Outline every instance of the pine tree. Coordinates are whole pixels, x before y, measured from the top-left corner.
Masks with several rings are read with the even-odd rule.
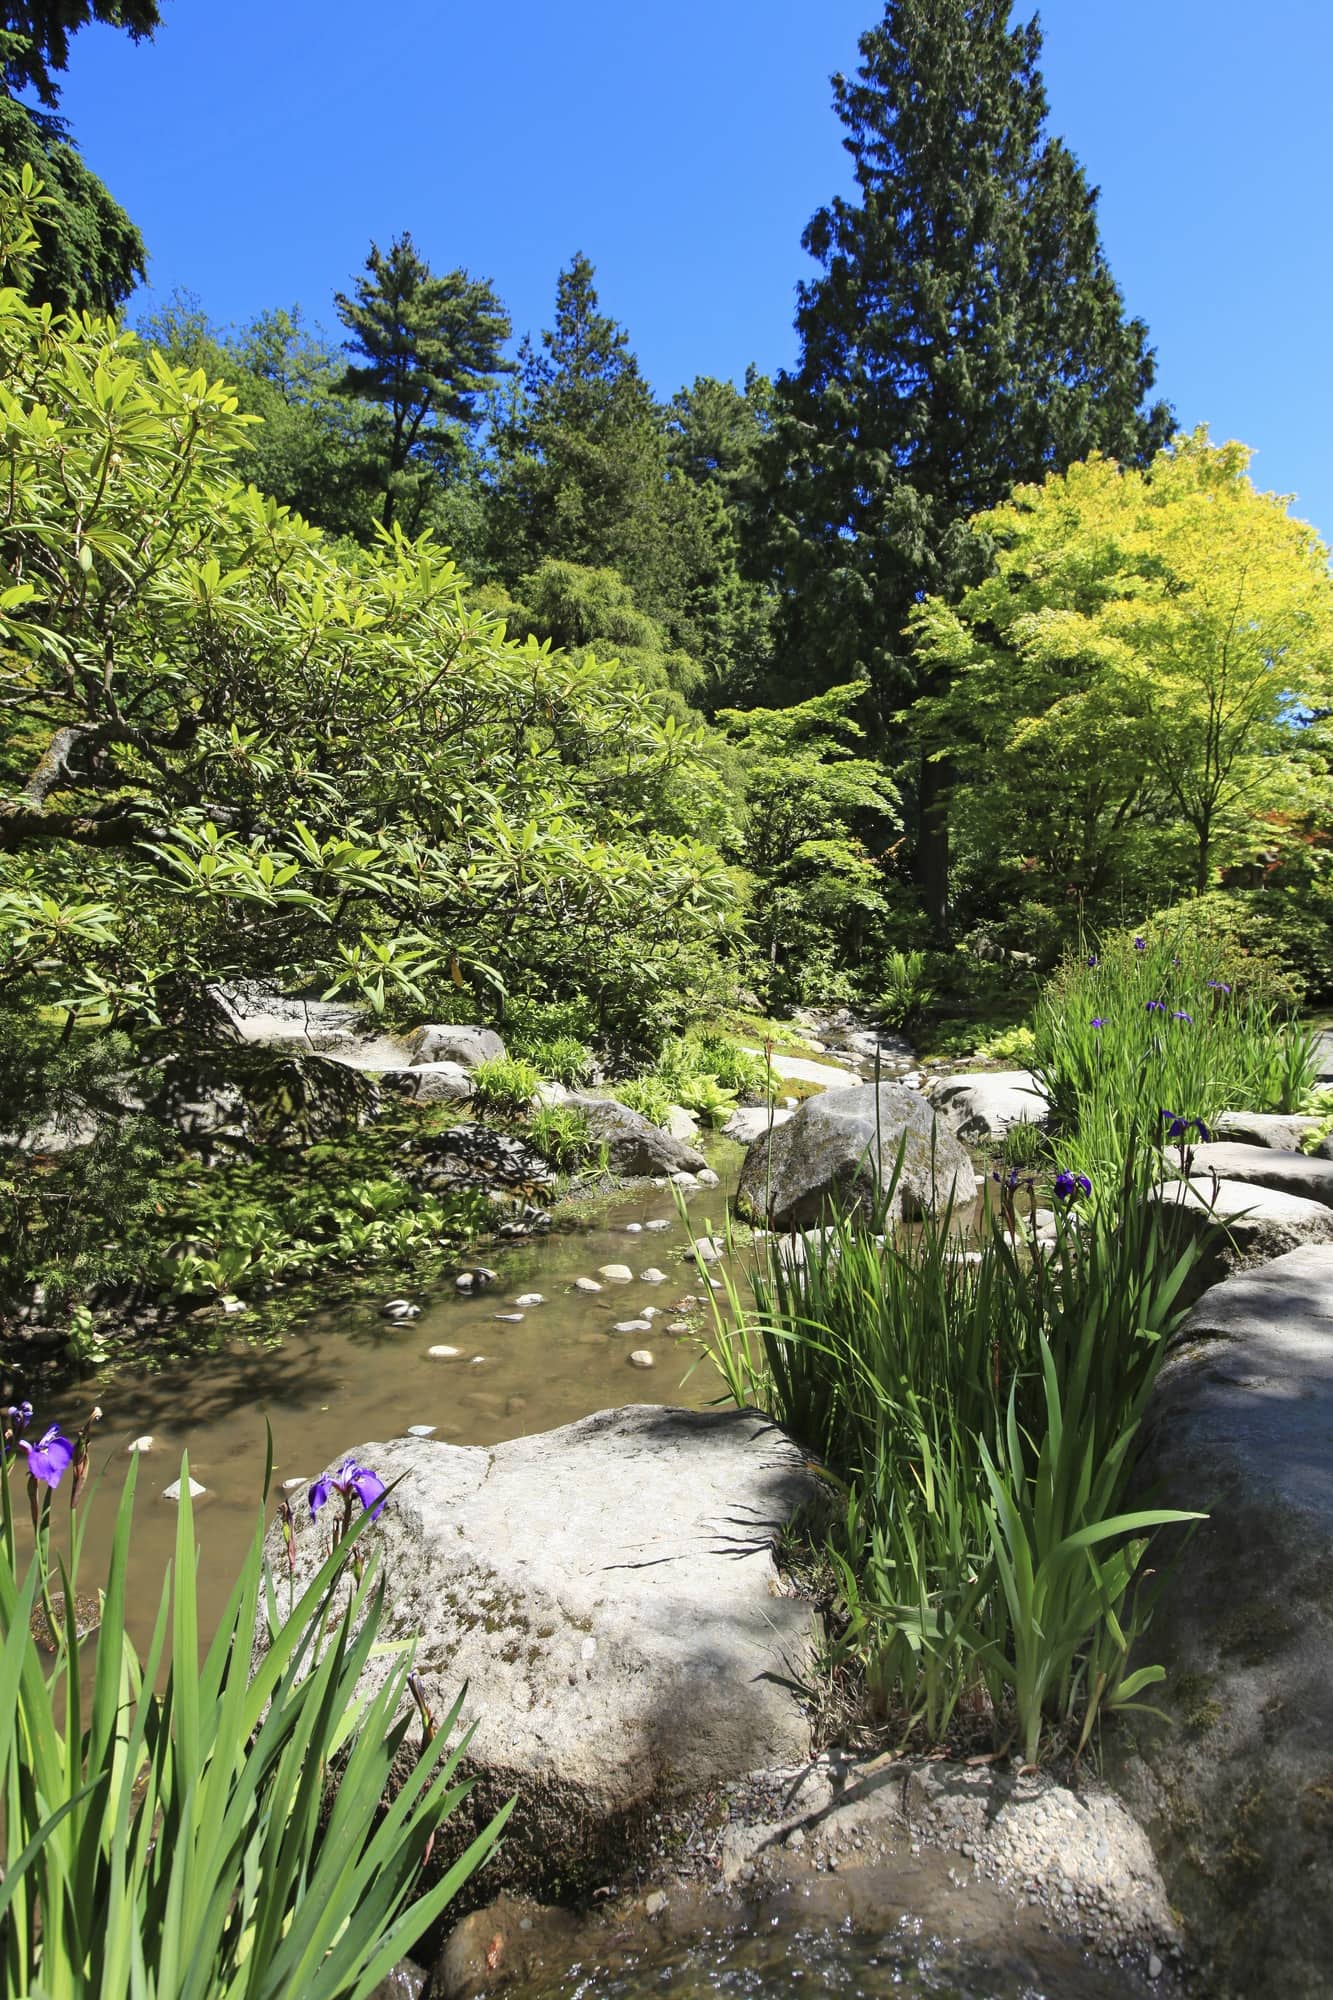
[[[913,605],[929,592],[950,597],[974,579],[978,544],[964,531],[967,517],[1094,450],[1142,464],[1170,433],[1166,406],[1144,407],[1156,374],[1143,321],[1128,318],[1099,241],[1095,192],[1060,139],[1046,136],[1038,22],[1009,27],[1010,0],[886,0],[883,21],[861,37],[857,78],[832,80],[858,192],[817,212],[802,240],[822,274],[799,289],[800,365],[778,381],[779,416],[770,463],[769,557],[783,596],[781,671],[802,692],[868,675],[883,729],[915,691],[904,627]],[[947,865],[947,769],[927,751],[916,806],[917,872],[935,922],[943,924]]]
[[[43,107],[53,111],[59,101],[59,88],[54,76],[68,67],[70,36],[95,21],[128,32],[135,42],[151,38],[161,19],[157,0],[11,0],[0,6],[0,63],[3,67],[3,86],[11,95],[32,87]]]
[[[434,491],[465,463],[468,438],[481,419],[478,403],[500,375],[514,368],[500,353],[511,332],[509,319],[488,280],[473,280],[461,268],[436,277],[416,252],[409,232],[393,240],[387,255],[372,245],[364,276],[356,280],[355,295],[335,294],[335,306],[350,335],[345,346],[362,361],[350,363],[338,387],[341,393],[377,405],[375,483],[383,493],[382,518],[387,528],[399,514],[414,532]]]

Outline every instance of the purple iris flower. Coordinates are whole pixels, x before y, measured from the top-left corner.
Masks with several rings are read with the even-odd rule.
[[[1090,1024],[1092,1029],[1099,1031],[1103,1028],[1105,1024],[1103,1019],[1099,1017],[1094,1017]]]
[[[29,1402],[25,1401],[18,1405],[8,1407],[3,1414],[10,1426],[9,1436],[13,1439],[19,1438],[31,1422],[33,1415],[33,1405]]]
[[[1217,980],[1211,979],[1207,983],[1208,987],[1223,994],[1230,994],[1232,989],[1229,983]]]
[[[51,1489],[55,1488],[74,1459],[76,1447],[53,1426],[44,1434],[35,1446],[20,1438],[16,1440],[20,1447],[27,1455],[29,1478]]]
[[[1090,1196],[1092,1192],[1092,1185],[1089,1177],[1083,1174],[1065,1170],[1056,1177],[1054,1184],[1054,1194],[1056,1199],[1063,1202],[1071,1202],[1079,1198],[1080,1194]]]
[[[1087,959],[1087,965],[1089,969],[1093,969],[1097,968],[1099,961],[1097,955],[1089,955]]]
[[[1159,1000],[1150,1000],[1145,1007],[1145,1011],[1152,1012],[1156,1011],[1165,1012],[1167,1011],[1164,1003]]]
[[[1164,1108],[1158,1112],[1164,1128],[1164,1138],[1184,1142],[1192,1132],[1197,1133],[1203,1144],[1210,1141],[1210,1131],[1204,1121],[1198,1118],[1188,1118]]]
[[[359,1466],[348,1457],[336,1472],[324,1476],[312,1485],[308,1496],[312,1519],[335,1492],[341,1494],[349,1510],[352,1495],[359,1498],[363,1507],[374,1517],[380,1511],[387,1489],[385,1484],[373,1470]]]
[[[1136,936],[1133,941],[1133,948],[1138,952],[1144,952],[1147,948],[1146,940],[1141,936]]]
[[[1172,1014],[1173,1019],[1184,1022],[1188,1024],[1192,1024],[1192,1017],[1189,1013],[1182,1010],[1175,1010]]]

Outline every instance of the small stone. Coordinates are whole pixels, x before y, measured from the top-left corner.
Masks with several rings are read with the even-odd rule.
[[[131,1441],[127,1447],[127,1452],[131,1454],[145,1453],[151,1451],[154,1445],[154,1437],[149,1433]]]
[[[650,1321],[659,1316],[662,1309],[652,1306],[640,1308],[639,1317],[646,1321]]]
[[[484,1355],[477,1354],[470,1358],[469,1365],[475,1366],[484,1364],[487,1359]]]
[[[520,1308],[531,1308],[545,1304],[544,1296],[538,1293],[526,1293],[518,1296],[513,1303]]]
[[[302,1476],[285,1479],[282,1483],[283,1491],[288,1492],[298,1491],[311,1483],[308,1479]]]
[[[669,1220],[664,1218],[650,1220],[644,1224],[645,1231],[666,1231],[670,1226]]]
[[[668,1907],[668,1898],[665,1892],[659,1890],[652,1893],[645,1900],[645,1912],[650,1917],[656,1917]]]
[[[633,1234],[642,1233],[643,1225],[637,1222],[632,1222],[625,1225],[625,1232]]]
[[[659,1268],[651,1266],[640,1273],[640,1281],[644,1283],[657,1284],[667,1281],[667,1274]]]
[[[651,1320],[640,1317],[615,1324],[614,1329],[616,1333],[627,1334],[647,1331],[651,1331]]]
[[[433,1424],[415,1424],[407,1427],[407,1435],[418,1438],[428,1438],[434,1435],[437,1426]]]
[[[785,1096],[782,1100],[782,1108],[789,1110],[795,1110],[798,1106],[800,1100],[794,1096]]]
[[[678,1170],[669,1176],[670,1181],[680,1188],[687,1191],[697,1189],[699,1182],[697,1177],[691,1172],[684,1170]]]
[[[224,1314],[233,1315],[245,1313],[247,1309],[243,1301],[233,1295],[227,1295],[222,1298],[221,1305]]]
[[[696,1178],[698,1185],[707,1188],[713,1188],[720,1185],[720,1179],[716,1172],[709,1168],[704,1168],[698,1171]]]
[[[1148,1977],[1152,1982],[1160,1978],[1164,1969],[1163,1961],[1156,1952],[1150,1954],[1148,1965]]]
[[[804,1833],[798,1826],[788,1837],[786,1843],[787,1847],[798,1852],[806,1846],[806,1838]]]
[[[461,1349],[455,1346],[444,1344],[431,1346],[427,1351],[428,1357],[436,1359],[452,1359],[461,1357]]]
[[[627,1265],[616,1263],[610,1263],[599,1267],[599,1276],[609,1282],[616,1283],[625,1283],[632,1282],[633,1274],[631,1270]]]
[[[694,1240],[693,1249],[700,1260],[706,1263],[718,1262],[722,1255],[722,1247],[719,1239],[712,1237],[701,1237]]]
[[[506,1323],[521,1323],[526,1316],[521,1311],[512,1313],[498,1313],[492,1316],[494,1320]]]
[[[422,1306],[404,1298],[395,1298],[386,1302],[381,1309],[382,1315],[395,1321],[411,1321],[421,1316]]]
[[[458,1274],[455,1280],[456,1289],[462,1293],[470,1293],[475,1287],[475,1278],[472,1272],[465,1271]]]
[[[686,1335],[691,1331],[688,1322],[678,1320],[668,1323],[663,1330],[670,1336],[677,1337]]]
[[[481,1285],[489,1284],[495,1281],[499,1275],[498,1271],[490,1267],[476,1265],[473,1269],[473,1275],[476,1282]]]
[[[574,1289],[584,1293],[598,1293],[604,1288],[597,1280],[586,1277],[579,1277],[574,1282]]]
[[[631,1352],[629,1359],[630,1365],[643,1369],[652,1368],[655,1364],[654,1357],[651,1351],[646,1349],[639,1349]]]
[[[179,1503],[181,1496],[181,1482],[178,1478],[170,1484],[163,1491],[163,1498],[174,1503]],[[205,1494],[206,1488],[191,1477],[188,1481],[188,1490],[189,1496],[192,1500]]]

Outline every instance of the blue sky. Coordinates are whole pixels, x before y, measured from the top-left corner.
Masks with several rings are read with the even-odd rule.
[[[857,34],[881,16],[878,0],[683,0],[668,5],[520,0],[484,6],[401,0],[381,12],[343,0],[163,0],[164,25],[152,46],[97,28],[76,37],[62,104],[87,157],[145,233],[156,295],[186,286],[223,323],[296,302],[332,328],[331,295],[360,268],[370,242],[409,228],[431,264],[492,278],[519,331],[548,325],[557,270],[579,248],[595,261],[603,304],[624,322],[649,377],[664,396],[699,372],[740,377],[748,360],[769,371],[794,359],[793,288],[810,267],[798,243],[805,222],[848,176],[827,77],[855,65]],[[1332,274],[1328,214],[1328,92],[1333,69],[1333,9],[1328,0],[1048,0],[1042,11],[1051,117],[1102,191],[1102,236],[1130,308],[1147,319],[1159,357],[1159,384],[1182,420],[1252,444],[1258,484],[1297,495],[1299,512],[1333,538]]]

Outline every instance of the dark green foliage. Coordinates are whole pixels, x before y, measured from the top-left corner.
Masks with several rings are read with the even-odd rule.
[[[3,38],[4,89],[14,93],[32,86],[43,106],[52,111],[59,101],[59,88],[54,76],[68,67],[70,37],[94,21],[127,31],[135,42],[151,37],[161,20],[157,0],[12,0],[0,10],[0,34]]]
[[[355,357],[338,384],[343,393],[374,406],[372,476],[382,496],[382,520],[387,528],[397,516],[410,533],[421,527],[433,489],[447,484],[465,462],[467,439],[480,420],[479,401],[500,375],[513,367],[500,352],[510,333],[510,322],[490,283],[458,269],[436,276],[417,253],[409,233],[393,239],[387,254],[372,244],[364,276],[356,280],[354,295],[335,294],[335,305],[350,335],[346,345]]]
[[[1143,322],[1127,318],[1097,237],[1095,192],[1061,141],[1046,136],[1038,24],[1009,28],[1010,0],[889,0],[882,23],[862,36],[856,79],[834,78],[835,101],[855,168],[857,193],[816,213],[802,240],[822,272],[799,290],[800,365],[778,382],[778,415],[769,458],[774,510],[769,556],[782,593],[781,676],[802,689],[869,675],[882,725],[913,691],[902,626],[923,593],[950,594],[974,578],[985,553],[965,531],[966,517],[1000,500],[1017,483],[1063,467],[1095,448],[1139,463],[1167,438],[1170,416],[1162,404],[1144,411],[1155,373]],[[927,763],[914,811],[928,892],[942,916],[943,770]]]
[[[17,172],[29,166],[41,181],[46,199],[34,218],[38,243],[31,265],[28,294],[36,304],[49,304],[59,311],[113,312],[145,277],[145,250],[141,234],[96,175],[91,172],[55,122],[37,118],[13,98],[0,93],[0,166]]]

